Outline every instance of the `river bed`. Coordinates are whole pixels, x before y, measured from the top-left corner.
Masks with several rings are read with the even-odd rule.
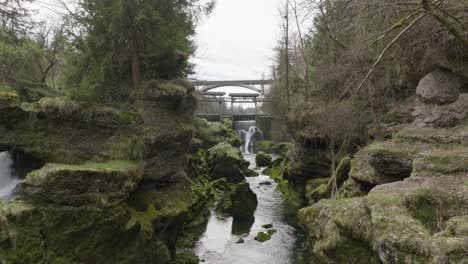
[[[196,245],[195,252],[199,257],[203,263],[212,264],[242,264],[259,263],[278,264],[299,263],[296,257],[300,254],[301,246],[301,232],[289,223],[284,204],[282,194],[276,188],[277,184],[268,176],[261,174],[262,168],[255,169],[261,176],[246,178],[252,190],[257,194],[258,204],[255,214],[255,221],[250,228],[251,223],[245,223],[240,229],[248,231],[241,235],[237,234],[239,229],[237,225],[233,226],[233,221],[232,217],[224,217],[212,211],[207,227],[206,231]],[[271,240],[261,243],[254,239],[258,232],[262,231],[266,233],[266,229],[261,227],[266,224],[273,224],[273,228],[279,231],[272,236]],[[255,160],[255,154],[244,154],[245,159],[251,163],[250,167],[253,169],[256,167]],[[244,243],[237,243],[240,238],[244,239]],[[264,184],[267,182],[271,184]]]

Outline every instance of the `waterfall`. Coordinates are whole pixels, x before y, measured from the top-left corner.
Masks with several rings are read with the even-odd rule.
[[[10,196],[16,187],[18,185],[19,181],[12,173],[12,169],[13,161],[10,153],[8,152],[1,152],[0,155],[0,198]]]
[[[263,133],[259,128],[255,126],[250,126],[252,127],[249,127],[248,131],[244,130],[239,130],[238,132],[240,137],[244,140],[244,144],[241,148],[242,152],[248,154],[253,153],[254,149],[253,148],[253,144],[255,140],[255,135],[258,134],[260,139],[260,141],[263,137]]]

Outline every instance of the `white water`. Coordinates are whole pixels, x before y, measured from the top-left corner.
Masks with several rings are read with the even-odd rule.
[[[1,152],[0,155],[0,198],[2,198],[10,196],[19,183],[19,179],[16,178],[12,173],[12,169],[13,161],[10,153],[8,152]]]
[[[240,223],[245,231],[241,235],[234,231],[235,227],[234,222],[232,217],[224,217],[213,211],[209,219],[206,231],[196,245],[195,252],[205,264],[247,264],[251,263],[266,264],[289,264],[294,263],[295,250],[300,247],[296,245],[298,232],[288,221],[285,215],[287,209],[283,202],[283,198],[281,192],[276,189],[277,185],[270,177],[262,174],[262,169],[256,168],[255,159],[255,154],[244,154],[245,158],[251,163],[250,168],[258,171],[261,176],[246,178],[252,190],[256,193],[258,201],[258,205],[254,214],[255,219],[253,223]],[[258,232],[267,230],[261,226],[266,224],[273,224],[273,226],[278,232],[274,234],[270,240],[263,243],[258,242],[254,239]],[[240,238],[244,239],[244,243],[240,244],[236,243]],[[261,184],[269,181],[270,185]]]
[[[255,126],[250,126],[252,127],[249,127],[248,131],[244,130],[240,130],[238,131],[239,135],[244,141],[244,146],[242,146],[242,152],[246,154],[251,154],[254,152],[253,145],[253,140],[254,136],[258,133],[262,139],[263,137],[263,133],[259,128]]]

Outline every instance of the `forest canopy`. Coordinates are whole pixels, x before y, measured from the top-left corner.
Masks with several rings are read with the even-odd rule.
[[[11,84],[26,81],[50,86],[68,93],[77,98],[99,100],[126,100],[133,89],[141,87],[149,79],[171,79],[185,76],[193,70],[188,60],[196,48],[192,38],[198,20],[211,11],[214,6],[214,1],[182,0],[79,0],[67,2],[60,0],[51,5],[56,9],[61,10],[61,22],[53,24],[34,20],[34,11],[29,7],[33,0],[1,0],[0,5],[0,53],[3,59],[0,68],[0,81],[4,84]],[[49,5],[41,0],[41,5]]]

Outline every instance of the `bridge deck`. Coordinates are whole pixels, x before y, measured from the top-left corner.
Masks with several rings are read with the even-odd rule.
[[[197,81],[192,81],[193,84],[197,86],[204,86],[217,85],[228,86],[232,85],[235,86],[240,84],[247,85],[266,85],[273,84],[274,80],[217,80],[213,81],[201,80],[195,80]]]

